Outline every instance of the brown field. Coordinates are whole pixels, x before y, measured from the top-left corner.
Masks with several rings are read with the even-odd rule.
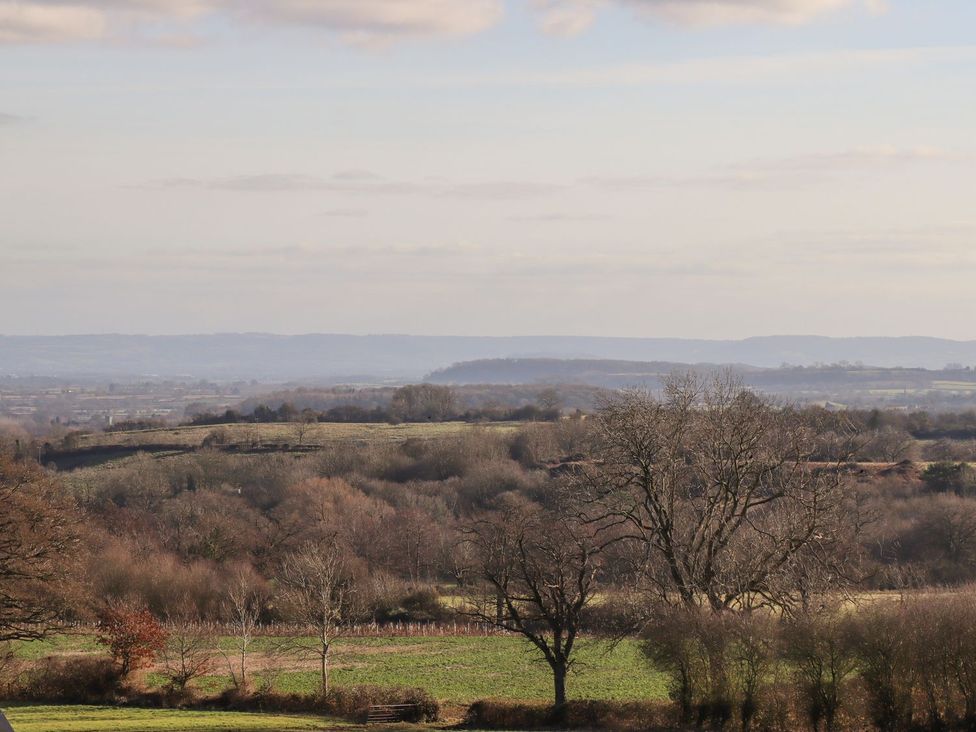
[[[102,447],[127,447],[169,445],[175,448],[199,448],[210,434],[221,433],[228,445],[287,444],[313,447],[338,442],[379,442],[394,443],[414,439],[426,439],[459,435],[475,430],[513,431],[520,425],[516,422],[478,423],[454,422],[392,424],[380,423],[316,423],[303,426],[296,423],[240,424],[205,426],[184,426],[171,428],[122,432],[96,433],[80,436],[77,445],[79,449]]]

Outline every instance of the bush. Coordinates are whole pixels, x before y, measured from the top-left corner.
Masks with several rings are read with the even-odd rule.
[[[0,643],[0,698],[9,698],[15,695],[18,680],[22,671],[22,663],[17,657],[13,649],[13,644],[9,641]]]
[[[102,704],[114,702],[121,690],[122,675],[110,659],[102,657],[80,657],[72,658],[50,657],[43,660],[22,674],[14,691],[16,698],[22,701],[69,704]]]
[[[437,593],[430,589],[418,589],[396,599],[386,598],[378,600],[374,610],[374,617],[377,623],[383,624],[400,622],[411,623],[434,623],[449,620],[453,615],[452,611],[443,604]]]
[[[801,616],[790,621],[782,630],[783,657],[791,664],[797,692],[801,700],[800,707],[804,712],[813,730],[817,731],[823,728],[827,732],[833,732],[837,727],[838,716],[842,707],[847,683],[856,670],[857,662],[851,644],[847,642],[849,619],[839,611],[825,610],[819,613]]]
[[[709,725],[721,729],[737,718],[743,730],[749,730],[760,713],[773,655],[774,628],[771,621],[763,615],[716,615],[706,611],[680,609],[667,612],[648,629],[643,650],[652,663],[670,676],[671,697],[677,703],[682,722]]]
[[[424,689],[363,685],[332,687],[327,694],[282,694],[266,691],[253,694],[245,694],[233,689],[227,690],[215,700],[217,705],[222,708],[242,711],[253,710],[284,712],[316,712],[336,715],[365,722],[370,707],[376,705],[414,705],[414,710],[404,717],[404,721],[413,723],[434,722],[438,720],[440,711],[439,703]]]
[[[415,705],[415,710],[403,720],[410,722],[430,722],[437,721],[439,714],[439,703],[423,689],[359,685],[357,686],[335,687],[323,698],[324,708],[332,713],[365,721],[370,706],[379,705]]]
[[[625,731],[634,730],[644,731],[675,729],[670,714],[661,705],[646,703],[599,701],[570,701],[567,705],[565,723],[558,726],[573,729],[592,729]],[[552,707],[541,704],[512,703],[489,700],[479,700],[468,707],[463,726],[480,729],[542,729],[551,728],[555,725]]]
[[[168,636],[166,631],[148,609],[139,610],[123,605],[110,605],[100,615],[100,632],[97,638],[98,642],[108,647],[114,660],[118,664],[121,677],[126,677],[133,671],[150,665],[156,657],[165,647]]]
[[[547,727],[551,722],[551,707],[539,704],[516,704],[486,700],[479,700],[470,705],[465,715],[464,726],[481,729],[535,729]]]
[[[921,476],[929,491],[939,493],[952,492],[958,495],[973,495],[976,491],[976,471],[966,463],[937,462],[929,466]]]
[[[883,732],[891,732],[910,728],[912,723],[914,696],[916,685],[916,667],[913,656],[914,651],[910,628],[903,606],[871,608],[859,611],[851,621],[851,637],[854,651],[857,655],[862,687],[867,701],[869,714],[876,727]]]
[[[912,646],[912,656],[919,699],[927,729],[976,729],[976,610],[971,593],[961,593],[946,597],[934,597],[914,600],[905,604],[901,612],[904,616]]]

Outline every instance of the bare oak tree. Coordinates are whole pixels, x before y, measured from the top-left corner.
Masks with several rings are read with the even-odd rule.
[[[625,392],[606,403],[598,415],[593,459],[579,470],[572,483],[584,517],[621,541],[632,542],[644,587],[659,602],[708,607],[715,611],[771,605],[786,609],[808,602],[811,595],[849,581],[852,539],[859,527],[857,506],[842,469],[845,457],[832,464],[812,463],[817,436],[791,407],[782,407],[747,390],[730,374],[707,378],[691,375],[668,378],[661,400],[641,391]]]
[[[554,684],[554,716],[559,720],[565,713],[567,675],[573,664],[573,652],[580,632],[583,613],[594,597],[600,561],[600,548],[595,539],[592,528],[572,516],[529,505],[515,505],[486,518],[471,522],[464,530],[474,563],[465,612],[486,623],[523,636],[534,645],[551,668]]]

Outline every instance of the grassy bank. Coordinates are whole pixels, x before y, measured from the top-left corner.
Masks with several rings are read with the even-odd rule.
[[[4,712],[16,732],[103,732],[108,729],[123,732],[249,732],[255,731],[302,732],[314,730],[362,730],[359,726],[337,720],[313,716],[143,709],[82,706],[8,706]]]

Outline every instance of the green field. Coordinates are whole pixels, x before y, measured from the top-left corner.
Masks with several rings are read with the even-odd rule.
[[[258,714],[198,711],[159,710],[81,706],[13,706],[5,709],[5,714],[16,732],[104,732],[108,730],[127,732],[247,732],[255,731],[300,732],[312,730],[361,730],[363,727],[328,718],[312,716]]]
[[[546,701],[552,696],[550,671],[524,641],[516,637],[488,637],[411,637],[346,639],[337,641],[332,660],[332,683],[339,685],[368,684],[424,688],[445,705],[463,705],[484,697],[529,701]],[[605,643],[584,639],[577,648],[577,665],[568,682],[569,697],[608,700],[650,700],[666,698],[665,678],[647,667],[634,640],[626,640],[613,647]],[[313,661],[270,654],[272,640],[258,639],[251,658],[252,669],[259,675],[274,668],[273,687],[282,692],[315,692],[319,681]],[[41,642],[19,644],[18,656],[34,659],[53,654],[80,654],[100,652],[90,636],[65,636]],[[201,691],[216,692],[229,686],[226,664],[219,652],[215,652],[215,673],[196,682]],[[164,683],[160,674],[151,671],[146,677],[147,686],[154,687]],[[223,639],[220,646],[230,648],[230,639]]]

